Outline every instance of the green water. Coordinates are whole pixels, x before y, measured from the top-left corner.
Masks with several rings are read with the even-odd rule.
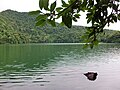
[[[119,67],[120,69],[120,45],[118,44],[102,44],[98,46],[100,47],[95,47],[93,50],[89,49],[82,49],[83,45],[81,44],[29,44],[25,45],[0,45],[0,90],[52,90],[102,90],[120,90],[120,85],[119,87],[120,80],[119,76],[120,72]],[[93,82],[86,79],[86,77],[82,74],[89,71],[93,71],[98,72],[98,76],[97,80],[93,81]]]

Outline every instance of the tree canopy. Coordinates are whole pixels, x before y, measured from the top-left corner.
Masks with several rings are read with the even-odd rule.
[[[85,34],[86,39],[86,43],[91,43],[89,44],[92,49],[93,45],[98,43],[97,37],[100,36],[98,35],[104,31],[104,28],[107,24],[109,27],[110,23],[114,23],[120,20],[120,6],[119,8],[120,1],[118,0],[61,0],[61,4],[62,4],[59,8],[57,5],[57,1],[55,0],[51,5],[49,0],[39,0],[39,4],[40,10],[38,10],[30,12],[30,14],[34,14],[37,15],[36,20],[36,26],[42,26],[46,24],[46,22],[50,23],[52,26],[56,26],[56,23],[55,23],[57,19],[62,18],[62,22],[60,22],[69,28],[73,27],[72,26],[72,22],[75,21],[76,23],[79,19],[81,15],[80,11],[81,12],[85,12],[86,14],[87,23],[91,23],[92,25],[89,27],[87,27],[87,30]]]
[[[57,23],[56,22],[56,27],[52,27],[51,25],[47,24],[42,27],[36,26],[35,25],[35,17],[28,14],[28,12],[19,12],[11,10],[5,10],[7,11],[0,12],[0,44],[7,44],[5,43],[14,44],[31,43],[85,43],[82,37],[86,30],[86,28],[82,26],[73,26],[70,28],[65,27],[67,26],[62,26]],[[104,37],[102,32],[101,34],[98,38],[100,42],[109,43],[120,43],[120,31],[110,30],[104,30],[105,33]]]

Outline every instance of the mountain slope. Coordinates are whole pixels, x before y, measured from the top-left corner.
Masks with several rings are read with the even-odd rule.
[[[82,41],[81,37],[85,31],[86,30],[85,27],[79,26],[74,26],[70,29],[64,26],[61,26],[57,24],[57,27],[53,27],[49,25],[47,25],[43,27],[36,27],[35,24],[35,17],[30,16],[27,12],[20,12],[9,10],[5,10],[7,11],[0,12],[0,43],[33,43],[64,43],[64,42],[68,43],[72,43],[83,42],[83,39]],[[120,32],[118,31],[109,31],[107,30],[105,35],[100,37],[100,40],[103,42],[120,42],[120,39],[116,39],[118,40],[115,39],[120,37]]]

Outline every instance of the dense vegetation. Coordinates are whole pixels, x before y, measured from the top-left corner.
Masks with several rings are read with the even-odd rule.
[[[91,23],[91,26],[87,27],[86,35],[85,36],[87,40],[86,41],[86,45],[91,47],[92,49],[93,47],[93,46],[98,44],[98,38],[100,34],[104,32],[104,27],[107,26],[105,25],[110,26],[110,23],[117,23],[115,22],[120,21],[120,0],[58,0],[61,1],[61,2],[61,5],[59,6],[56,4],[60,3],[60,2],[57,2],[57,0],[56,0],[52,3],[49,3],[52,1],[48,0],[39,0],[39,9],[35,11],[32,11],[29,13],[37,15],[36,21],[37,23],[36,25],[38,26],[43,25],[47,22],[53,26],[56,26],[56,20],[59,20],[57,19],[62,18],[61,24],[62,23],[69,28],[71,28],[73,24],[72,25],[73,21],[78,22],[78,21],[81,16],[81,12],[85,12],[86,16],[87,23]],[[38,18],[38,17],[42,17],[43,18]]]
[[[36,27],[35,24],[35,17],[30,16],[27,12],[20,12],[9,10],[5,10],[7,11],[0,12],[0,44],[8,43],[12,44],[21,43],[53,43],[73,43],[84,42],[82,37],[81,37],[86,30],[85,27],[79,26],[73,26],[72,28],[68,29],[67,27],[57,24],[57,27],[53,27],[47,24],[45,26],[41,27]],[[103,38],[103,34],[102,33],[99,37],[99,40],[102,42],[109,42],[120,43],[120,31],[105,30],[106,33]]]

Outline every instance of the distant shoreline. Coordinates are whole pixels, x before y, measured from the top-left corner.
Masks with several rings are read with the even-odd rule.
[[[0,44],[1,45],[85,45],[87,43],[29,43],[17,44],[11,44],[7,43],[9,44]],[[120,43],[100,43],[97,45],[108,44],[120,44]]]

